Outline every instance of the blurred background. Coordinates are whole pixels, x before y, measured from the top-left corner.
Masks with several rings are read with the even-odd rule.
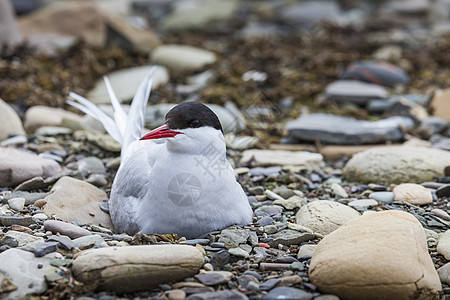
[[[36,127],[27,126],[26,111],[33,106],[64,107],[69,92],[74,91],[99,104],[109,104],[102,81],[102,75],[110,75],[116,93],[124,103],[129,103],[139,83],[152,64],[161,65],[149,103],[160,104],[148,113],[146,127],[158,126],[169,107],[184,101],[199,101],[217,105],[216,111],[224,108],[232,120],[221,120],[230,131],[254,136],[258,140],[246,140],[251,144],[318,142],[336,144],[380,143],[406,140],[405,134],[371,140],[346,140],[345,136],[330,140],[323,136],[305,137],[305,129],[327,123],[334,128],[343,119],[328,119],[333,115],[342,115],[362,120],[378,121],[394,115],[408,116],[409,120],[394,120],[395,124],[427,141],[434,134],[443,132],[450,117],[449,102],[450,94],[443,89],[440,97],[433,97],[437,90],[449,87],[450,0],[346,1],[321,0],[317,1],[269,0],[265,1],[207,0],[96,0],[74,1],[32,0],[0,0],[0,98],[12,106],[25,123],[25,131],[32,132]],[[439,130],[415,130],[432,115],[438,116]],[[303,116],[310,112],[328,113],[309,120],[285,124],[287,120]]]

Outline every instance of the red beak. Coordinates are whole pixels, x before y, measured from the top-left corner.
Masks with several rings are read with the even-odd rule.
[[[175,131],[168,129],[167,125],[163,125],[151,131],[139,139],[141,140],[145,140],[154,139],[165,138],[174,137],[179,134],[182,134],[182,132]]]

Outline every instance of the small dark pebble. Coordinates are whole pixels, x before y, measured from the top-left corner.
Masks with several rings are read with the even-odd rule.
[[[211,257],[210,262],[215,270],[222,270],[226,264],[228,264],[230,259],[230,255],[228,251],[226,250],[222,250],[218,252]]]
[[[207,251],[216,252],[218,252],[222,250],[224,249],[222,248],[203,248]]]
[[[7,236],[0,240],[0,245],[5,245],[11,247],[17,247],[18,245],[18,241],[14,238],[10,236]]]
[[[210,246],[213,248],[224,248],[225,246],[225,244],[220,242],[213,242],[215,243],[211,243]]]
[[[40,263],[37,265],[38,269],[42,269],[43,268],[43,264]]]
[[[301,261],[301,262],[312,258],[312,255],[305,255],[297,258],[299,259],[297,260]]]
[[[298,262],[294,262],[290,265],[290,269],[294,271],[303,271],[305,267],[304,267],[303,263],[296,261]]]
[[[436,195],[441,198],[442,197],[449,197],[450,195],[450,184],[448,184],[441,187],[436,190]]]
[[[272,289],[276,286],[281,282],[281,280],[276,278],[272,278],[260,284],[259,288],[263,291],[268,291]]]
[[[237,280],[239,285],[242,289],[246,290],[249,283],[252,282],[253,282],[259,285],[259,280],[254,277],[255,276],[249,275],[243,275],[239,277],[238,278]]]
[[[249,270],[247,271],[246,271],[242,274],[245,275],[251,275],[253,276],[260,281],[264,280],[263,279],[262,276],[258,273],[254,271]]]
[[[227,283],[227,281],[225,277],[223,275],[215,273],[208,273],[204,274],[198,274],[193,277],[203,284],[210,286],[215,285]]]
[[[7,245],[4,245],[0,246],[0,253],[1,253],[9,249],[11,249],[11,247]]]
[[[45,242],[37,246],[34,252],[35,256],[37,257],[41,257],[45,255],[56,251],[58,248],[59,243],[57,242]]]
[[[450,166],[446,166],[444,169],[444,173],[446,177],[450,177]]]
[[[445,176],[447,177],[438,178],[437,182],[442,183],[450,183],[450,176]]]

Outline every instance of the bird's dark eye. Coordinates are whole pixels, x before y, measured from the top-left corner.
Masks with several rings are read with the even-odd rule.
[[[195,120],[190,121],[190,127],[195,128],[200,127],[201,123],[199,120],[195,119]]]

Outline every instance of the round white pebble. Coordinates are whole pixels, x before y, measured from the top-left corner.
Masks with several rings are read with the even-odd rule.
[[[25,198],[13,198],[8,200],[8,205],[9,205],[11,209],[18,211],[22,210],[24,208],[25,202]]]

